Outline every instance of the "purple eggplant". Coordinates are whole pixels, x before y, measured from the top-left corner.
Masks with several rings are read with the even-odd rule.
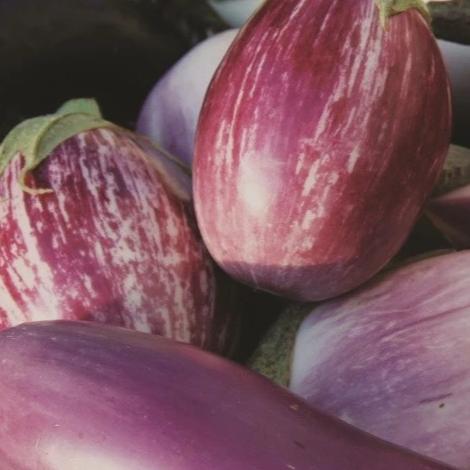
[[[399,2],[364,0],[270,0],[263,5],[236,37],[210,84],[200,116],[196,136],[194,170],[194,199],[198,223],[203,239],[216,262],[234,278],[250,286],[299,301],[316,301],[334,297],[358,287],[379,272],[399,250],[408,236],[442,169],[449,145],[451,126],[450,88],[441,54],[426,21],[428,14],[422,3],[410,0]]]
[[[468,358],[470,354],[470,251],[463,251],[412,262],[398,269],[385,273],[356,293],[324,304],[314,309],[301,325],[296,336],[290,379],[290,389],[316,407],[384,439],[461,468],[470,468],[470,452],[468,444],[470,439],[470,371]]]
[[[30,119],[12,130],[0,146],[0,295],[0,330],[27,321],[62,319],[67,320],[91,320],[163,335],[222,353],[230,353],[235,342],[237,329],[236,287],[220,276],[207,252],[196,228],[190,198],[190,179],[181,168],[146,140],[101,118],[97,104],[92,100],[71,100],[53,115]]]
[[[2,470],[74,470],[78,469],[123,470],[215,470],[344,470],[348,469],[403,470],[446,469],[452,468],[376,439],[340,421],[313,410],[289,392],[245,369],[194,347],[159,337],[120,328],[84,322],[55,321],[25,324],[0,332],[0,458]]]

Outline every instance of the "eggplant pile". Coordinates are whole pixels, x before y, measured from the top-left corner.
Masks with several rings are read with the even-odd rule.
[[[470,321],[470,48],[465,42],[468,3],[447,0],[93,0],[0,0],[0,439],[0,470],[396,470],[469,469]]]

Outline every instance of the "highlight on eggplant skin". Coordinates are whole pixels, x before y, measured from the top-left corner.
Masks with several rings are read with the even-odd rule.
[[[286,390],[239,366],[194,347],[160,337],[90,322],[51,321],[25,324],[0,332],[0,417],[0,456],[3,470],[74,470],[81,469],[134,470],[176,469],[180,470],[249,469],[272,470],[333,470],[358,469],[391,470],[442,470],[452,468],[376,439],[340,421],[317,412]]]
[[[313,308],[298,330],[293,355],[289,388],[313,406],[347,421],[351,424],[381,438],[464,469],[470,468],[470,407],[470,370],[467,362],[470,352],[470,250],[433,256],[384,273],[354,293],[325,303]]]
[[[281,2],[268,0],[239,33],[211,83],[202,110],[197,130],[193,181],[196,212],[203,239],[216,262],[234,278],[251,286],[299,301],[316,301],[334,297],[358,287],[385,266],[405,242],[442,169],[450,142],[451,116],[450,86],[441,54],[427,22],[415,8],[389,18],[385,28],[381,23],[376,2],[369,0],[286,0]]]

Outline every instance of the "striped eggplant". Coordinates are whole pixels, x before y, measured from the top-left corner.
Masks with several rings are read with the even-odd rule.
[[[238,30],[228,30],[213,36],[200,43],[192,49],[161,78],[150,92],[140,112],[136,128],[138,132],[149,137],[169,152],[183,161],[187,166],[191,167],[193,158],[194,146],[194,140],[199,114],[207,88],[216,69],[236,35]]]
[[[208,90],[199,121],[195,148],[194,185],[196,213],[204,241],[218,264],[235,278],[252,286],[298,300],[326,299],[355,288],[381,269],[403,244],[439,175],[449,146],[451,123],[451,109],[448,79],[440,52],[427,22],[427,9],[420,1],[357,0],[268,0],[240,32],[218,70]]]
[[[290,390],[307,400],[314,407],[338,417],[381,438],[464,469],[470,468],[470,410],[468,404],[470,397],[470,371],[468,364],[470,349],[470,250],[435,256],[408,264],[381,276],[355,293],[311,309],[296,334],[290,377]]]
[[[465,44],[470,44],[470,0],[421,0],[428,6],[433,19],[432,26],[437,36],[448,41]],[[257,8],[262,4],[264,0],[206,0],[212,7],[225,21],[225,22],[233,27],[240,27],[247,21]],[[389,0],[390,4],[398,4],[398,0]]]
[[[442,470],[451,468],[378,440],[340,421],[317,412],[286,390],[239,366],[194,347],[143,333],[90,323],[57,321],[21,325],[0,333],[0,457],[2,470],[153,470],[157,469],[200,470],[255,470],[335,470],[358,469],[391,470]]]
[[[102,119],[94,102],[90,100],[71,101],[54,115],[31,119],[20,125],[7,136],[0,150],[0,329],[28,321],[59,319],[81,319],[126,326],[141,331],[156,333],[218,351],[224,351],[233,336],[230,298],[227,285],[221,281],[197,231],[191,208],[189,177],[162,152],[137,136]]]

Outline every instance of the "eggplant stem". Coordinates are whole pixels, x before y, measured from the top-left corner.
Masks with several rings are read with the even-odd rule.
[[[302,305],[294,305],[281,314],[281,315],[268,331],[255,352],[249,360],[247,366],[251,369],[259,373],[277,384],[285,387],[289,386],[294,347],[298,329],[306,317],[311,313],[314,308],[314,304],[304,304]]]
[[[380,20],[383,27],[386,28],[390,17],[397,15],[411,9],[417,9],[429,24],[431,23],[431,16],[425,0],[375,0],[380,13]]]

